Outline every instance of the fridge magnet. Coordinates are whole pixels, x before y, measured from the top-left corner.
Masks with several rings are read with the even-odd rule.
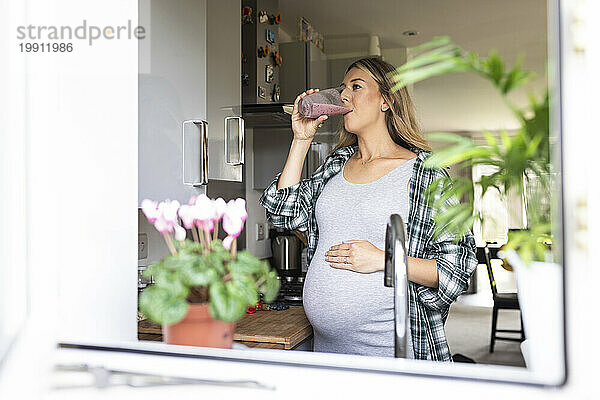
[[[279,13],[276,15],[269,15],[268,18],[269,24],[273,25],[274,24],[280,24],[281,22],[281,14]]]
[[[272,65],[269,64],[265,66],[265,81],[268,83],[272,82],[274,74],[274,69]]]
[[[311,40],[312,28],[308,21],[303,17],[302,16],[299,20],[299,37],[301,41],[309,41]]]
[[[266,91],[264,87],[258,86],[258,97],[265,99],[266,99]]]
[[[322,34],[317,32],[313,32],[312,37],[312,43],[322,51],[324,51],[324,38]]]
[[[265,57],[269,55],[269,46],[267,45],[263,48],[262,46],[258,48],[258,57],[261,58]]]
[[[275,102],[279,102],[280,98],[280,87],[279,85],[275,83],[273,86],[272,99]]]
[[[266,11],[260,11],[258,15],[259,15],[259,21],[260,23],[264,23],[268,22],[268,18],[269,19]]]
[[[241,76],[241,80],[242,86],[248,86],[249,84],[249,74],[247,73],[243,73]]]
[[[252,7],[248,6],[244,6],[242,10],[242,25],[245,24],[249,24],[253,23],[252,12],[253,11]]]
[[[271,29],[266,29],[266,40],[267,42],[272,44],[275,42],[275,38],[274,33]]]
[[[278,67],[282,65],[282,58],[278,51],[273,51],[275,52],[271,52],[271,54],[272,60],[276,67],[277,65]]]

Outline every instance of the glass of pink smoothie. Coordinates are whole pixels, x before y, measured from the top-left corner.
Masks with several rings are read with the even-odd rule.
[[[342,90],[342,87],[337,87],[318,91],[306,96],[299,101],[298,106],[299,113],[303,116],[309,118],[317,118],[322,115],[326,115],[330,116],[335,115],[342,115],[351,111],[351,109],[345,106],[342,101],[340,94]]]

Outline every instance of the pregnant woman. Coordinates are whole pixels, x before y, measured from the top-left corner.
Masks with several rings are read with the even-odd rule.
[[[363,58],[353,63],[347,68],[342,85],[341,100],[352,111],[344,115],[337,146],[309,179],[300,179],[303,163],[317,128],[328,116],[311,119],[302,117],[297,110],[300,99],[318,90],[309,89],[295,99],[292,117],[293,140],[285,166],[258,200],[265,207],[268,220],[277,227],[307,232],[309,265],[304,286],[303,301],[306,314],[314,329],[314,351],[394,357],[394,326],[393,289],[383,285],[384,255],[386,225],[391,214],[398,213],[407,224],[410,327],[408,354],[410,358],[452,361],[444,330],[444,324],[451,304],[466,289],[469,278],[477,265],[474,240],[471,234],[458,238],[449,231],[433,239],[435,210],[428,205],[424,193],[429,183],[447,173],[442,170],[424,168],[423,162],[430,152],[430,147],[420,134],[407,88],[392,92],[393,84],[387,74],[395,69],[392,65],[376,58]]]

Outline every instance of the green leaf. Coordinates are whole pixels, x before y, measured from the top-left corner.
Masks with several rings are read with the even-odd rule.
[[[389,76],[392,77],[402,72],[419,67],[432,63],[441,61],[456,57],[457,55],[457,48],[454,44],[449,44],[436,49],[424,54],[417,56],[414,58],[409,60],[404,64],[397,68],[393,71],[388,73]]]
[[[187,312],[189,304],[184,300],[186,299],[174,296],[167,290],[156,285],[152,285],[143,290],[139,299],[139,307],[141,312],[154,322],[161,324],[173,324],[183,319]]]
[[[185,316],[189,308],[189,304],[183,299],[178,299],[159,309],[157,315],[160,320],[162,324],[174,324],[181,321]]]
[[[431,77],[451,73],[463,72],[470,68],[461,60],[453,58],[424,66],[417,69],[408,70],[394,75],[394,79],[397,83],[392,87],[391,91],[396,91],[404,87],[424,80]]]
[[[548,245],[546,243],[552,242],[551,229],[551,223],[541,223],[536,225],[528,230],[518,231],[513,231],[509,232],[508,242],[505,247],[507,250],[512,249],[518,252],[520,257],[528,266],[533,260],[541,261],[545,261],[545,256],[549,249]]]
[[[228,291],[230,296],[235,296],[244,299],[246,305],[252,305],[256,304],[259,300],[259,298],[255,282],[253,278],[243,275],[239,275],[232,280],[225,283],[225,285]]]
[[[219,281],[216,281],[210,287],[209,292],[210,294],[211,312],[215,318],[229,322],[235,321],[243,316],[246,310],[247,303],[246,305],[245,299],[228,291],[224,283]]]
[[[182,268],[181,273],[181,278],[183,283],[188,286],[206,286],[210,284],[219,278],[217,271],[211,268],[207,268],[206,266],[202,267],[198,264],[188,264]]]
[[[274,271],[270,271],[267,275],[266,280],[261,286],[261,292],[263,293],[265,302],[269,303],[275,300],[279,291],[280,286],[280,282],[277,278],[277,273]]]
[[[167,269],[178,269],[190,264],[196,262],[197,256],[193,254],[189,253],[185,251],[181,251],[175,255],[168,256],[163,259],[163,267]]]
[[[209,252],[206,257],[205,260],[207,268],[211,268],[216,270],[219,275],[225,275],[225,262],[231,258],[220,252]]]
[[[496,139],[489,131],[485,130],[482,132],[486,140],[488,146],[493,147],[491,148],[497,149],[497,141]]]
[[[502,60],[499,56],[496,50],[491,50],[489,56],[487,60],[482,60],[483,69],[487,74],[490,80],[499,85],[504,73],[504,64]]]
[[[262,263],[258,259],[250,261],[246,260],[242,260],[239,256],[236,260],[232,261],[228,264],[229,271],[234,273],[253,274],[261,272],[262,268]]]
[[[172,296],[185,298],[189,293],[189,288],[187,287],[181,282],[180,277],[175,271],[171,271],[166,269],[156,269],[154,274],[153,274],[155,285],[156,286],[170,293]]]
[[[426,134],[427,139],[431,141],[436,141],[452,143],[461,144],[469,144],[473,142],[472,139],[455,133],[447,132],[434,132]]]
[[[408,50],[408,54],[412,55],[420,52],[426,50],[436,47],[442,46],[451,43],[450,36],[436,36],[431,40]]]
[[[436,214],[434,218],[435,225],[434,234],[433,233],[434,239],[438,239],[441,236],[448,235],[457,241],[465,234],[470,231],[476,218],[473,214],[473,209],[471,204],[463,204],[465,203],[452,206],[445,209],[443,213]]]

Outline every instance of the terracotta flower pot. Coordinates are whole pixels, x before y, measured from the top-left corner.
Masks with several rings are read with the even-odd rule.
[[[209,306],[206,302],[202,304],[190,304],[187,314],[181,322],[171,325],[163,325],[164,342],[168,344],[185,345],[207,347],[228,348],[232,348],[235,322],[228,322],[213,319],[210,313]]]

